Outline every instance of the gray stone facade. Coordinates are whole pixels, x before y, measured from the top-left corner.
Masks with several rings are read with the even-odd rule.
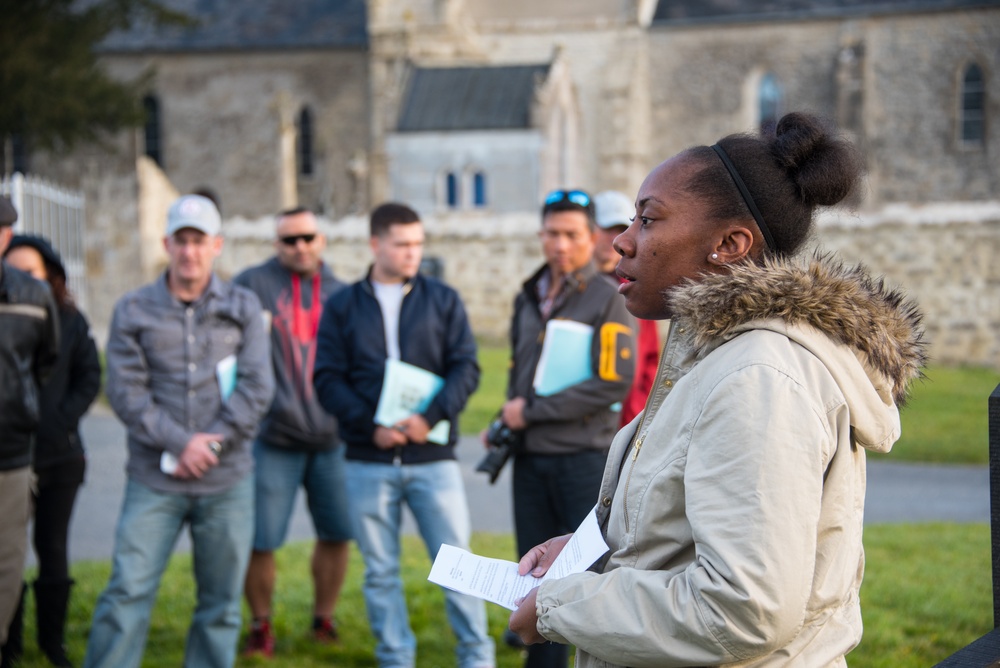
[[[541,260],[536,234],[538,202],[548,188],[617,189],[632,194],[653,165],[691,145],[709,143],[730,132],[755,131],[762,122],[761,90],[765,81],[775,82],[777,112],[806,109],[835,118],[865,152],[869,173],[866,192],[851,204],[857,213],[823,218],[816,243],[867,264],[916,296],[926,311],[936,361],[1000,366],[998,272],[991,263],[1000,244],[1000,1],[923,0],[895,3],[832,0],[763,2],[616,0],[529,2],[525,0],[366,0],[295,0],[309,8],[296,20],[273,22],[286,5],[268,0],[226,11],[228,0],[205,0],[209,21],[190,37],[133,35],[111,40],[102,58],[114,75],[129,79],[151,65],[156,71],[150,91],[161,103],[162,174],[139,159],[146,150],[141,129],[108,139],[108,147],[32,157],[32,169],[87,195],[89,308],[98,334],[104,331],[115,298],[156,271],[163,261],[157,246],[158,214],[173,194],[207,186],[222,200],[227,241],[220,268],[229,274],[270,254],[271,214],[296,203],[321,211],[331,243],[329,259],[343,278],[358,278],[368,262],[366,210],[391,197],[411,202],[428,222],[428,255],[443,257],[445,279],[463,291],[477,335],[503,339],[514,293]],[[407,133],[400,126],[409,76],[418,68],[493,68],[549,65],[551,84],[537,88],[528,127]],[[963,77],[972,64],[984,75],[984,141],[961,140]],[[465,178],[481,168],[490,186],[485,206],[442,207],[442,176],[451,170]],[[313,173],[304,176],[296,163],[300,113],[306,107],[312,114]],[[274,34],[248,29],[244,19],[282,28]]]

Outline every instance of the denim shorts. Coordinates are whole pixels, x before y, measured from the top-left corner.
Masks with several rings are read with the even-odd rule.
[[[345,482],[344,445],[339,445],[331,450],[306,451],[275,447],[258,439],[254,443],[256,494],[254,551],[272,552],[284,543],[295,504],[296,495],[300,484],[305,490],[308,507],[318,540],[332,542],[348,540],[352,537]]]

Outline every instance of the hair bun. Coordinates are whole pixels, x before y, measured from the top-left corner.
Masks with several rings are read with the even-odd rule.
[[[777,124],[771,148],[772,154],[794,183],[802,201],[806,206],[833,205],[841,201],[854,189],[863,172],[863,162],[857,149],[840,135],[832,126],[817,116],[798,112],[792,112],[782,117]]]

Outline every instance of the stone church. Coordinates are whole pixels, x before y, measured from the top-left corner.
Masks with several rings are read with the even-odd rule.
[[[426,220],[431,266],[464,294],[477,335],[503,338],[513,294],[541,260],[536,234],[539,202],[551,188],[618,189],[632,195],[653,165],[683,149],[736,131],[758,131],[790,110],[812,110],[833,118],[864,149],[868,171],[867,189],[851,207],[823,217],[816,245],[868,264],[915,295],[926,311],[936,361],[1000,366],[1000,118],[1000,1],[962,0],[354,0],[168,0],[164,3],[197,19],[188,29],[141,27],[111,36],[99,49],[108,71],[127,80],[152,70],[145,127],[113,137],[108,146],[79,149],[71,155],[32,155],[31,170],[85,191],[87,198],[87,261],[90,311],[99,333],[117,296],[162,269],[160,245],[165,208],[175,194],[209,188],[221,202],[227,242],[220,270],[229,274],[270,254],[274,212],[300,203],[322,214],[334,270],[347,280],[361,277],[367,263],[365,211],[391,198],[411,203]]]

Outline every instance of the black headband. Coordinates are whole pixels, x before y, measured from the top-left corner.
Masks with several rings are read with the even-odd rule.
[[[719,156],[741,194],[741,195],[757,224],[764,238],[766,247],[771,250],[775,250],[775,243],[772,235],[745,184],[726,153],[718,143],[710,146]]]

